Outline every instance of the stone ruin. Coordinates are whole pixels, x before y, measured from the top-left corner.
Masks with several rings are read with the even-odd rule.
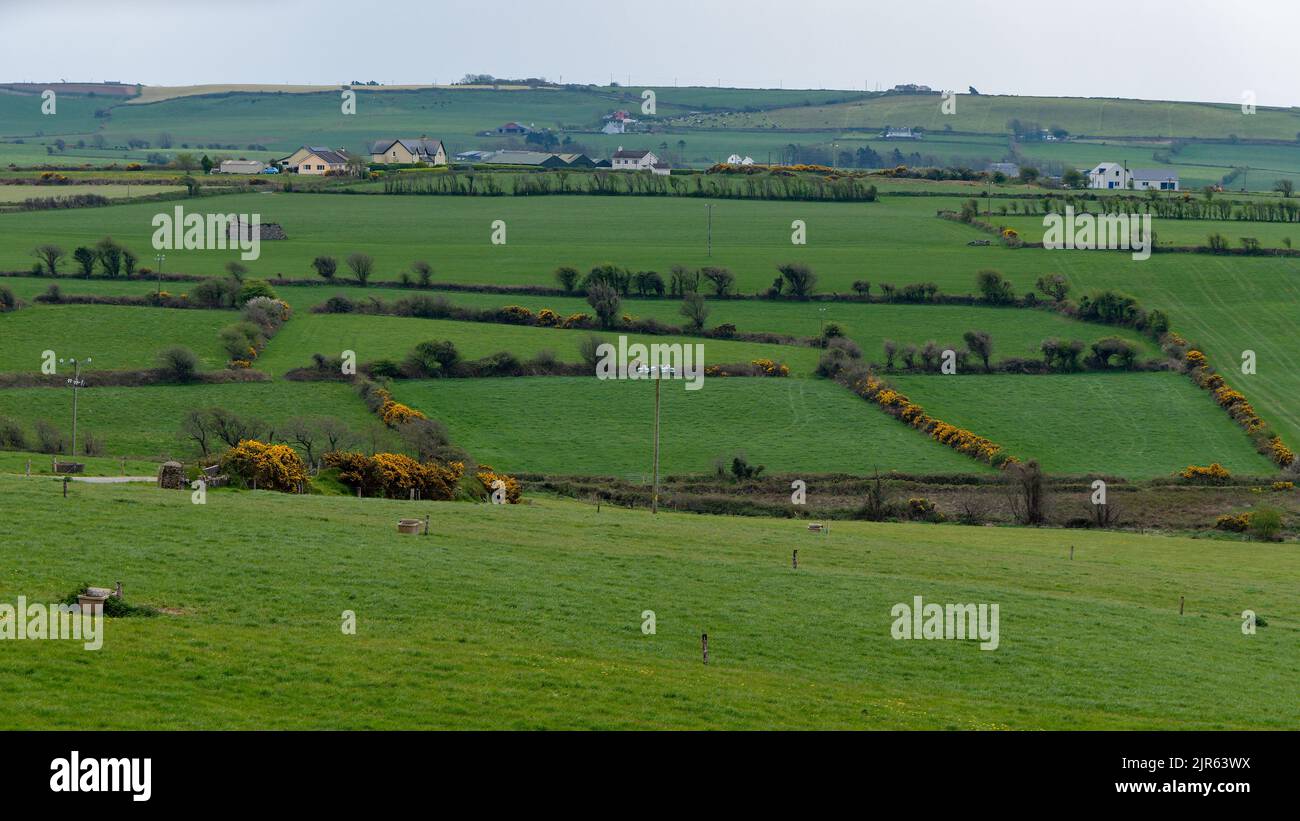
[[[257,227],[260,240],[280,240],[287,239],[287,234],[279,223],[259,223]],[[251,238],[252,225],[240,219],[233,219],[229,225],[228,232],[228,240],[238,241],[240,237]]]

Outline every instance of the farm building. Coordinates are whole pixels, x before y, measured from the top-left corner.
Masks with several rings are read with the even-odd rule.
[[[579,153],[559,153],[512,150],[502,150],[494,152],[467,152],[457,155],[457,159],[465,158],[471,161],[489,164],[533,166],[543,168],[595,168],[599,164],[586,155]],[[477,158],[465,156],[470,154],[478,154]]]
[[[648,150],[625,150],[621,145],[612,156],[612,169],[617,170],[650,170],[659,162],[659,158],[652,152]]]
[[[986,172],[990,174],[995,174],[1000,173],[1009,178],[1019,177],[1020,173],[1020,167],[1017,163],[1002,162],[997,163],[991,163],[986,167]]]
[[[218,168],[218,173],[227,174],[260,174],[267,167],[266,164],[259,161],[247,160],[223,160]]]
[[[447,155],[442,141],[423,137],[416,139],[386,139],[372,142],[369,149],[371,161],[375,163],[404,164],[424,163],[435,166],[447,164]]]
[[[887,126],[885,130],[881,135],[881,139],[892,140],[916,140],[922,138],[919,132],[914,131],[912,127],[901,127],[897,128]]]
[[[1179,175],[1175,172],[1159,169],[1135,169],[1131,171],[1118,163],[1106,162],[1100,164],[1088,172],[1088,188],[1113,189],[1156,190],[1175,191],[1179,190]]]
[[[495,133],[502,136],[521,136],[529,134],[533,130],[530,126],[525,126],[517,122],[508,122],[496,128]]]
[[[340,173],[346,170],[349,159],[345,151],[321,146],[303,146],[292,154],[275,162],[281,168],[292,173],[319,175],[330,173]]]
[[[1175,191],[1179,190],[1179,177],[1178,173],[1157,169],[1135,169],[1131,172],[1132,182],[1132,187],[1137,190],[1160,190]]]
[[[729,156],[725,162],[729,165],[742,165],[746,166],[755,164],[753,158],[749,156],[742,156],[734,153]]]

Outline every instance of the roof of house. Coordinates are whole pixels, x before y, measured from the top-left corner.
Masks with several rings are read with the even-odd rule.
[[[1178,180],[1178,173],[1161,169],[1133,169],[1131,173],[1134,180],[1141,181],[1159,181]]]
[[[530,151],[502,150],[487,156],[484,161],[495,164],[530,165],[540,165],[552,160],[567,162],[555,154],[551,153]]]
[[[652,153],[648,150],[625,150],[621,148],[612,155],[615,159],[641,159]]]
[[[369,153],[374,154],[386,153],[392,146],[400,143],[411,155],[434,157],[442,145],[440,140],[423,137],[418,139],[389,139],[376,141],[371,143]]]
[[[337,150],[322,146],[303,146],[309,151],[317,156],[329,164],[346,164],[349,159],[346,153],[341,149]]]

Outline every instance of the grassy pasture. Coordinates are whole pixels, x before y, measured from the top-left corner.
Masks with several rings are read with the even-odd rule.
[[[1267,476],[1276,473],[1277,467],[1255,451],[1246,434],[1214,402],[1210,395],[1194,386],[1187,377],[1171,373],[1136,373],[1128,374],[1081,374],[1023,377],[1002,375],[954,377],[889,377],[890,381],[934,416],[989,437],[1017,455],[1038,459],[1046,472],[1072,474],[1095,473],[1136,478],[1167,476],[1191,464],[1203,465],[1218,461],[1235,474]]]
[[[1300,412],[1291,398],[1300,393],[1300,366],[1285,342],[1294,336],[1298,265],[1294,260],[1167,254],[1140,263],[1122,255],[966,246],[985,235],[969,227],[935,218],[935,209],[958,207],[959,197],[898,197],[871,204],[720,202],[714,210],[714,256],[705,255],[704,203],[692,200],[577,197],[531,199],[260,194],[203,198],[203,210],[261,213],[264,220],[283,223],[291,239],[262,244],[262,258],[250,265],[254,275],[312,276],[308,264],[317,253],[342,257],[357,249],[375,257],[377,278],[391,278],[416,259],[429,259],[442,281],[552,284],[550,272],[561,263],[583,268],[608,259],[631,268],[667,271],[673,264],[729,266],[737,275],[739,288],[750,293],[768,286],[780,261],[806,261],[820,274],[819,290],[847,292],[855,279],[901,284],[930,280],[949,293],[970,293],[980,268],[1000,269],[1022,293],[1043,273],[1058,271],[1069,276],[1077,294],[1105,286],[1132,293],[1147,307],[1167,310],[1176,328],[1204,348],[1216,367],[1234,369],[1245,349],[1260,355],[1260,371],[1241,386],[1259,410],[1291,442],[1300,442]],[[154,205],[131,204],[77,212],[0,215],[0,265],[25,269],[31,265],[30,247],[51,240],[70,248],[110,234],[139,251],[148,249]],[[219,274],[234,252],[168,252],[167,269]],[[808,222],[808,245],[790,246],[790,223],[797,218]],[[508,222],[508,244],[496,247],[489,242],[493,219]],[[948,339],[966,329],[954,326]],[[724,321],[720,308],[712,321]],[[324,299],[314,288],[310,299]]]
[[[1102,98],[1067,98],[957,94],[955,112],[947,115],[940,110],[941,96],[935,95],[892,95],[825,106],[802,106],[748,113],[720,114],[702,118],[703,128],[775,128],[788,129],[827,128],[882,128],[886,124],[919,126],[937,134],[949,126],[953,131],[1004,134],[1011,119],[1038,123],[1043,127],[1062,127],[1074,135],[1117,137],[1191,137],[1226,138],[1233,134],[1246,139],[1294,140],[1300,129],[1300,113],[1292,109],[1258,108],[1254,115],[1244,116],[1239,104],[1173,102]]]
[[[187,411],[219,405],[243,416],[253,416],[275,427],[296,416],[336,416],[360,436],[377,423],[350,386],[339,383],[267,382],[213,385],[173,385],[129,388],[90,387],[79,393],[78,440],[90,432],[103,441],[107,455],[135,457],[141,459],[183,458],[198,451],[193,443],[180,441],[178,432]],[[0,415],[17,419],[31,437],[34,422],[39,419],[51,420],[68,438],[71,431],[71,392],[60,387],[0,390]]]
[[[155,367],[157,352],[174,345],[182,345],[197,353],[203,370],[223,367],[227,359],[218,342],[217,331],[238,319],[234,312],[91,305],[67,305],[49,306],[37,304],[0,316],[0,331],[4,344],[0,346],[0,372],[40,371],[43,351],[52,350],[59,357],[91,357],[93,370],[129,370]]]
[[[834,383],[823,380],[706,378],[701,389],[687,392],[680,381],[666,381],[661,387],[661,469],[664,474],[711,474],[715,459],[744,452],[752,463],[765,464],[770,472],[836,472],[870,473],[874,468],[912,472],[977,472],[986,468],[898,423]],[[636,481],[650,476],[654,385],[648,381],[603,381],[592,378],[540,377],[517,379],[440,380],[397,383],[394,397],[446,423],[453,439],[479,459],[501,469],[562,474],[617,475]]]
[[[147,487],[74,485],[66,502],[54,481],[0,476],[0,493],[18,510],[12,535],[23,543],[0,582],[0,600],[54,601],[82,582],[123,581],[128,600],[170,609],[157,618],[110,620],[99,652],[70,641],[15,641],[0,657],[5,729],[661,728],[1286,729],[1300,722],[1300,706],[1287,697],[1300,657],[1296,639],[1300,557],[1286,548],[1130,534],[843,522],[830,537],[810,537],[799,522],[603,509],[545,498],[510,507],[213,491],[201,507],[189,495]],[[1000,607],[1000,648],[983,652],[971,641],[893,641],[891,607],[919,595],[927,602],[994,602]],[[426,540],[394,533],[397,517],[429,512],[434,536]],[[1270,621],[1256,636],[1242,636],[1240,612],[1249,607]],[[356,636],[339,631],[343,609],[357,615]],[[641,634],[641,612],[655,610],[657,634]],[[710,663],[700,664],[700,633],[710,634]],[[93,675],[95,688],[67,688],[61,682]],[[790,546],[800,547],[800,570],[790,571]],[[1187,614],[1178,616],[1178,596],[1187,595]]]
[[[184,187],[167,185],[131,186],[123,184],[95,185],[81,185],[72,184],[59,186],[39,185],[0,185],[0,203],[21,203],[28,198],[53,198],[87,194],[93,194],[113,199],[122,199],[132,196],[136,197],[183,191]]]

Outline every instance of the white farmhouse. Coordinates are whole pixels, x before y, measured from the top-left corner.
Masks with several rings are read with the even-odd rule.
[[[611,166],[613,170],[635,171],[650,170],[660,163],[659,158],[649,150],[626,150],[620,145],[618,149],[613,155]]]
[[[1120,189],[1179,191],[1179,177],[1177,173],[1161,169],[1136,169],[1130,170],[1117,163],[1103,162],[1088,172],[1088,187],[1096,189]]]
[[[1131,180],[1131,176],[1127,169],[1118,163],[1108,162],[1103,162],[1088,172],[1088,187],[1095,189],[1127,189]]]
[[[753,158],[749,156],[742,156],[738,154],[732,154],[726,159],[726,164],[731,165],[740,165],[747,166],[755,164]]]

